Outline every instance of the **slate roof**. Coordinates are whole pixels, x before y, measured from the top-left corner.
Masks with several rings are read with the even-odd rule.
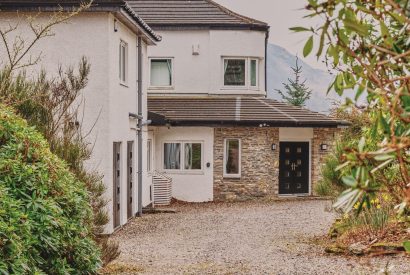
[[[277,127],[328,127],[349,126],[348,122],[335,119],[325,115],[302,108],[296,107],[270,99],[257,97],[230,97],[220,96],[198,97],[173,97],[157,96],[148,98],[148,102],[149,118],[154,126],[164,125],[168,123],[174,126],[250,126]]]
[[[167,27],[167,28],[174,27],[184,28],[185,27],[202,27],[225,28],[238,28],[259,29],[267,31],[269,28],[268,24],[236,13],[222,6],[211,0],[131,0],[127,2],[149,25],[155,29]]]
[[[0,11],[33,11],[37,12],[42,11],[54,11],[58,10],[62,8],[67,10],[71,10],[76,7],[83,3],[87,2],[87,0],[0,0]],[[146,33],[155,41],[160,41],[161,37],[157,34],[154,31],[124,0],[94,0],[89,10],[88,11],[116,11],[123,9]]]

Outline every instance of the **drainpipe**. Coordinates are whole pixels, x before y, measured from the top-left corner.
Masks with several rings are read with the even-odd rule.
[[[142,215],[142,156],[142,134],[143,128],[142,130],[143,124],[142,126],[143,121],[142,98],[142,46],[142,40],[140,36],[138,36],[137,41],[137,66],[138,70],[137,75],[137,116],[138,120],[137,121],[138,125],[137,126],[137,139],[138,161],[138,166],[137,170],[138,178],[138,188],[137,192],[138,196],[138,205],[137,210],[138,208],[137,216],[141,217]]]
[[[267,88],[267,60],[268,54],[267,56],[268,48],[269,33],[269,29],[266,30],[265,43],[265,89],[266,93],[265,97],[267,97],[268,93]]]

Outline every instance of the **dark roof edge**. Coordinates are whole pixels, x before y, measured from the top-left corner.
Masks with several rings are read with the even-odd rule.
[[[242,15],[231,10],[219,4],[212,0],[205,0],[208,2],[218,8],[223,12],[227,14],[235,17],[240,19],[244,21],[248,21],[249,24],[256,25],[265,25],[269,27],[267,23]]]
[[[156,113],[150,111],[150,117],[149,117],[152,121],[151,126],[165,126],[169,125],[175,127],[193,127],[195,126],[212,127],[259,127],[263,128],[282,127],[297,128],[295,127],[306,128],[333,128],[346,127],[350,125],[350,123],[346,121],[297,121],[299,122],[291,121],[245,121],[225,120],[221,121],[203,120],[197,120],[199,121],[191,120],[182,120],[174,121],[176,120],[167,119],[163,116]],[[161,117],[161,119],[157,118]]]
[[[129,3],[124,2],[123,8],[138,24],[139,25],[157,42],[159,42],[163,39],[162,38],[160,35],[156,34],[154,30],[139,16],[138,16],[128,4]]]
[[[117,12],[122,8],[135,22],[139,26],[155,41],[158,42],[162,40],[161,36],[155,33],[155,31],[140,17],[139,17],[125,1],[115,1],[117,2],[109,1],[100,1],[96,4],[92,4],[90,8],[84,12]],[[77,4],[71,3],[48,3],[40,2],[32,1],[34,2],[14,3],[6,3],[0,4],[0,11],[10,11],[33,12],[42,12],[68,11],[72,11],[82,3],[79,0]]]
[[[269,32],[270,26],[266,25],[241,24],[217,24],[209,23],[199,24],[197,23],[193,24],[171,23],[167,23],[161,24],[151,23],[150,25],[152,29],[157,30],[155,31],[162,30],[209,30],[207,29],[216,30],[251,30],[258,31]]]

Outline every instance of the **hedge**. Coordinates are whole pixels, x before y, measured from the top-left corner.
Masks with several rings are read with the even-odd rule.
[[[100,252],[92,238],[91,228],[92,213],[85,185],[74,177],[69,171],[64,162],[50,152],[49,147],[42,135],[15,114],[11,109],[0,104],[0,274],[95,274],[100,266]]]

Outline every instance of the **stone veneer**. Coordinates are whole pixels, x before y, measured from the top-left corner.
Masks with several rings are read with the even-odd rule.
[[[236,127],[228,127],[224,128],[215,128],[214,133],[214,201],[230,201],[247,200],[258,197],[263,197],[269,195],[277,196],[279,191],[278,176],[279,178],[279,128]],[[327,153],[331,151],[332,145],[335,138],[335,133],[340,130],[336,128],[314,128],[313,133],[311,163],[312,193],[313,195],[314,184],[320,179],[320,167],[323,160]],[[227,138],[241,138],[241,178],[223,178],[223,163],[224,141]],[[320,145],[325,142],[329,147],[327,151],[320,151]],[[276,144],[277,148],[274,152],[271,148],[271,144]]]

